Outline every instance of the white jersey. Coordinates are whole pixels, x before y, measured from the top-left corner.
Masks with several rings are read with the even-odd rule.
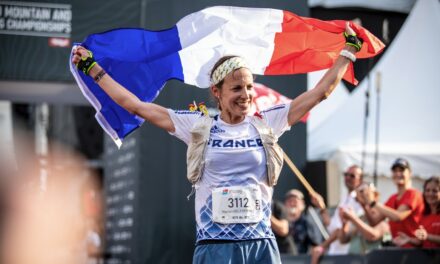
[[[271,204],[273,189],[268,184],[265,152],[258,131],[250,122],[250,118],[246,117],[240,124],[227,124],[216,115],[211,126],[210,137],[206,151],[204,169],[200,181],[196,184],[195,209],[197,228],[197,241],[214,239],[227,240],[242,240],[274,237],[270,227]],[[223,224],[213,221],[212,205],[213,193],[214,188],[233,187],[240,188],[254,186],[261,192],[263,217],[261,221],[254,223],[239,223]],[[168,110],[176,131],[171,134],[188,144],[191,138],[190,130],[202,115],[198,112]],[[289,105],[279,105],[261,112],[262,117],[277,137],[281,136],[285,131],[290,129],[287,120]]]
[[[342,228],[342,221],[339,215],[338,211],[340,207],[345,208],[352,208],[356,215],[361,216],[364,212],[362,207],[356,200],[356,191],[352,191],[352,192],[348,194],[345,198],[340,201],[331,219],[327,230],[331,233],[337,229]],[[336,240],[330,244],[328,252],[329,255],[344,255],[349,253],[350,243],[343,244],[338,241],[340,240]]]

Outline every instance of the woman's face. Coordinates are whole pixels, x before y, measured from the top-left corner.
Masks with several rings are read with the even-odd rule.
[[[425,188],[424,191],[424,195],[426,202],[430,205],[435,205],[439,203],[440,201],[440,190],[439,185],[432,181],[428,183],[427,183]]]
[[[221,117],[223,121],[234,124],[243,121],[245,116],[250,112],[252,102],[254,94],[253,81],[252,73],[247,68],[241,68],[228,74],[225,78],[221,90],[214,86],[211,88],[214,95],[219,101],[221,108]]]
[[[392,176],[394,183],[398,186],[402,186],[407,184],[410,180],[410,170],[407,168],[395,167],[392,171]]]

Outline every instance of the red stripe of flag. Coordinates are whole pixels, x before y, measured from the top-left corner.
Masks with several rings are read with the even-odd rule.
[[[275,34],[275,46],[271,61],[265,71],[265,75],[274,75],[310,72],[330,68],[338,57],[340,51],[345,47],[345,40],[342,33],[345,31],[345,25],[346,21],[340,20],[326,21],[310,18],[301,17],[284,10],[284,16],[282,26],[282,32]],[[362,27],[350,22],[350,25],[364,41],[361,51],[356,54],[356,58],[367,58],[375,56],[381,52],[385,46],[382,42],[367,30]],[[358,84],[354,76],[353,66],[351,63],[344,77],[344,79],[353,84]]]

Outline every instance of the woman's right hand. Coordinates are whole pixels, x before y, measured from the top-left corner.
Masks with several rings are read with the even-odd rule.
[[[72,53],[73,53],[72,59],[72,63],[76,66],[81,59],[82,58],[86,58],[90,56],[88,50],[81,46],[76,46],[78,47],[75,47]]]

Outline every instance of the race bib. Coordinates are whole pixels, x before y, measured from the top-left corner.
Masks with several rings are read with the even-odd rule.
[[[253,187],[231,186],[233,187],[225,187],[215,188],[212,192],[212,203],[213,221],[222,224],[245,223],[257,223],[263,219],[261,192],[259,188]]]

